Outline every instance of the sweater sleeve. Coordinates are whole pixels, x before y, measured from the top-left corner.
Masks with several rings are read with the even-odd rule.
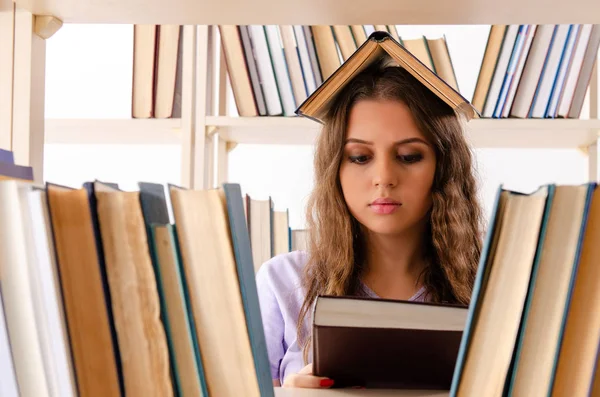
[[[285,353],[284,346],[284,331],[285,327],[282,312],[273,289],[273,280],[269,277],[269,273],[264,265],[257,273],[256,278],[258,295],[261,313],[267,347],[271,373],[273,380],[280,380],[280,365]]]

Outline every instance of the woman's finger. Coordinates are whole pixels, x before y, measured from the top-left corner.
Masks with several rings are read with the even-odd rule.
[[[284,383],[284,387],[309,388],[328,388],[333,386],[334,381],[326,377],[318,377],[308,374],[299,374],[293,374],[287,377]]]

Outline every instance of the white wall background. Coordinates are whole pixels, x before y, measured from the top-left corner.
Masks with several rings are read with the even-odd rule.
[[[66,25],[47,42],[46,118],[130,118],[131,106],[133,28],[129,25]],[[88,180],[97,179],[119,183],[124,189],[135,189],[138,181],[180,183],[180,148],[176,145],[163,146],[149,145],[105,145],[99,146],[46,144],[45,169],[46,180],[75,187]],[[304,227],[304,206],[312,185],[312,146],[239,145],[230,154],[229,181],[241,183],[243,192],[248,193],[254,198],[272,197],[277,209],[289,208],[291,226],[295,229]],[[475,153],[480,184],[479,194],[486,213],[489,214],[498,185],[503,184],[508,188],[528,192],[545,183],[579,184],[587,180],[587,157],[577,150],[477,149]],[[472,98],[488,35],[489,26],[414,26],[398,27],[400,36],[407,39],[425,35],[429,38],[446,36],[461,93],[468,99]]]

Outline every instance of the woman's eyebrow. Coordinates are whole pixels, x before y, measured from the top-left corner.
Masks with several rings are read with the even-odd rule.
[[[415,143],[413,142],[421,143],[427,145],[429,145],[429,143],[423,139],[418,137],[413,137],[411,138],[407,138],[396,142],[393,144],[397,146],[400,145],[410,143]],[[373,145],[373,142],[360,139],[356,138],[350,138],[346,139],[345,144],[352,143],[357,143],[369,145]]]
[[[345,142],[345,144],[352,143],[359,143],[369,145],[373,145],[373,142],[363,140],[355,138],[348,138]]]

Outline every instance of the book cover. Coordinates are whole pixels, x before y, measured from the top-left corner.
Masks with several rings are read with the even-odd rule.
[[[322,123],[325,116],[334,99],[355,76],[372,64],[383,59],[394,62],[408,71],[425,86],[458,113],[463,115],[468,120],[479,117],[477,110],[458,92],[442,79],[410,52],[401,45],[387,32],[375,31],[369,37],[354,53],[350,58],[335,70],[315,92],[308,97],[296,111],[298,115],[306,117]]]
[[[313,371],[315,375],[329,377],[335,381],[335,387],[355,387],[424,390],[449,390],[458,354],[468,310],[466,306],[425,302],[379,299],[360,297],[319,296],[314,309],[313,322]]]

